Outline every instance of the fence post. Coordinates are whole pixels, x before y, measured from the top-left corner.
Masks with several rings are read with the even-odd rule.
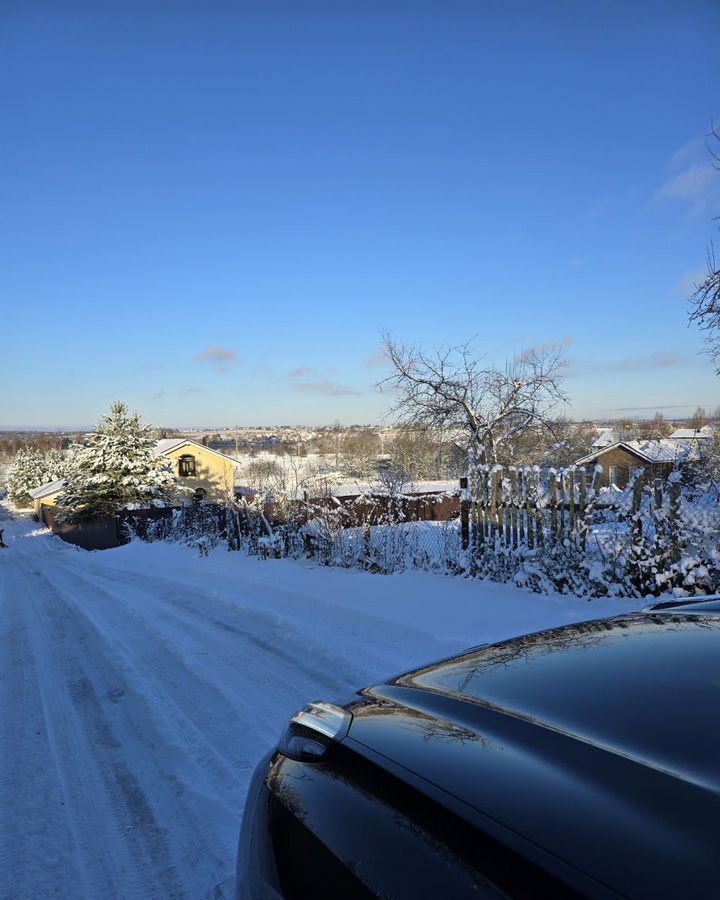
[[[587,534],[589,525],[588,516],[587,486],[586,481],[586,472],[584,468],[581,468],[578,473],[579,489],[578,531],[581,545],[584,549],[586,545]]]
[[[575,533],[575,522],[576,518],[575,513],[575,468],[571,466],[568,472],[568,480],[569,492],[568,496],[569,510],[569,529],[571,533]]]
[[[544,541],[543,522],[543,513],[540,505],[540,501],[541,478],[539,468],[535,473],[534,483],[535,481],[535,542],[537,547],[542,546]]]
[[[681,486],[679,481],[674,480],[670,483],[669,492],[669,513],[670,535],[670,562],[675,563],[679,561],[682,550],[679,539],[680,523]]]
[[[557,542],[558,523],[557,508],[557,473],[555,469],[551,468],[549,472],[550,504],[551,520],[551,540],[553,544]]]
[[[533,526],[532,492],[533,478],[533,472],[531,468],[526,468],[525,473],[525,492],[527,523],[527,538],[528,548],[532,549],[534,547]]]
[[[518,545],[517,499],[518,483],[518,474],[516,468],[511,467],[510,472],[510,482],[511,486],[510,497],[510,510],[512,537],[512,545],[513,549],[517,549]]]
[[[490,486],[491,498],[490,496],[491,508],[491,521],[494,525],[495,530],[502,546],[503,540],[503,530],[500,510],[498,506],[498,501],[502,482],[501,477],[501,472],[495,470],[492,474]]]
[[[524,469],[518,469],[517,473],[518,483],[518,494],[517,498],[518,512],[518,542],[523,547],[525,543],[525,500],[524,496],[525,474]]]
[[[460,508],[461,530],[461,540],[463,550],[467,550],[469,546],[469,524],[470,502],[467,497],[466,493],[468,486],[468,477],[464,476],[460,478],[461,500]]]
[[[642,534],[642,520],[640,514],[642,500],[643,482],[641,471],[639,469],[636,473],[635,480],[633,484],[632,499],[632,508],[633,530],[636,537],[640,538]]]
[[[654,479],[654,498],[656,510],[662,511],[663,505],[663,484],[662,479],[658,477]]]

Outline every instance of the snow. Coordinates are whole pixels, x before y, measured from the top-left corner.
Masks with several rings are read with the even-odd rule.
[[[164,438],[156,441],[154,451],[158,455],[164,455],[173,450],[185,445],[192,447],[196,447],[227,459],[236,464],[236,459],[191,439],[187,438]]]
[[[204,559],[180,545],[134,543],[115,550],[88,554],[64,543],[24,517],[0,522],[9,549],[0,551],[0,714],[4,726],[0,732],[0,896],[98,898],[231,898],[235,850],[245,792],[253,767],[278,736],[289,716],[307,700],[347,698],[355,689],[476,644],[563,623],[615,614],[643,606],[643,601],[598,600],[588,603],[569,596],[529,594],[512,587],[418,572],[382,576],[288,560],[264,560],[219,550]]]
[[[603,449],[616,442],[613,429],[610,427],[597,428],[598,436],[594,441],[592,445],[592,449]]]
[[[39,499],[61,491],[65,485],[65,478],[61,478],[49,482],[34,489],[27,491],[32,499]]]
[[[706,425],[699,429],[685,428],[681,428],[676,430],[669,436],[671,440],[676,440],[683,441],[688,440],[711,441],[714,437],[714,427]]]
[[[459,493],[459,479],[445,479],[447,480],[423,481],[409,482],[400,488],[399,493],[405,496],[451,494]],[[388,494],[388,489],[380,482],[351,482],[332,488],[330,492],[330,496],[341,497],[352,497],[366,495],[378,495]],[[305,493],[310,494],[312,499],[312,490],[306,492],[300,491],[295,492],[295,497],[302,499]]]
[[[600,457],[609,450],[618,448],[630,450],[642,458],[647,463],[659,463],[670,462],[674,463],[699,459],[700,455],[695,447],[676,441],[668,439],[660,440],[635,440],[621,441],[610,444],[599,450],[595,450],[591,453],[577,460],[575,465],[584,465]]]
[[[681,444],[669,439],[660,440],[636,440],[623,442],[622,446],[628,447],[636,451],[647,460],[654,463],[683,461],[698,458],[698,454],[695,448]]]
[[[164,439],[159,439],[156,443],[155,449],[156,453],[161,455],[187,442],[187,439],[183,438],[166,438]]]

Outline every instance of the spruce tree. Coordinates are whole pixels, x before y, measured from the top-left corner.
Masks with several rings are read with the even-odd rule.
[[[66,477],[66,488],[56,501],[65,511],[62,517],[67,521],[76,521],[104,515],[113,515],[122,509],[134,506],[146,507],[171,500],[176,495],[176,485],[168,461],[156,453],[156,434],[152,428],[142,422],[138,413],[129,413],[126,403],[117,402],[112,405],[108,415],[104,415],[85,445],[76,448],[72,454],[72,462]]]
[[[29,491],[47,483],[63,477],[68,460],[60,450],[51,450],[43,452],[31,447],[24,447],[18,451],[8,474],[8,489],[9,497],[17,508],[26,508],[32,505],[32,500]]]

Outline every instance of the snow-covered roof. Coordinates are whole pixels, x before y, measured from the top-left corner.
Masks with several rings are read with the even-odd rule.
[[[28,491],[31,498],[37,500],[56,493],[65,487],[65,480],[61,478],[45,484]]]
[[[166,438],[157,441],[155,450],[158,455],[164,455],[174,450],[186,445],[193,446],[218,456],[231,462],[238,466],[238,461],[223,453],[215,450],[201,443],[188,438]]]
[[[186,439],[174,438],[158,439],[156,446],[156,452],[159,454],[163,454],[186,442]]]
[[[599,433],[598,437],[593,442],[591,446],[594,449],[604,448],[616,442],[615,439],[612,427],[602,427],[598,429]]]
[[[667,463],[682,462],[697,459],[699,455],[696,448],[668,439],[660,440],[644,440],[618,441],[606,447],[597,450],[576,461],[575,465],[583,465],[593,461],[610,450],[618,448],[627,450],[649,464],[656,463]]]
[[[459,479],[452,480],[428,481],[419,481],[407,484],[401,487],[398,493],[405,496],[434,495],[459,492]],[[332,487],[329,492],[330,496],[339,497],[353,497],[365,495],[383,495],[388,493],[388,488],[377,482],[367,483],[352,483]],[[318,496],[317,490],[310,486],[307,488],[296,492],[296,499],[302,499],[306,492],[310,498]]]
[[[682,461],[692,458],[697,458],[697,453],[693,447],[679,446],[676,442],[669,439],[661,439],[659,440],[636,440],[622,443],[644,457],[650,462],[669,462]]]
[[[706,425],[699,429],[683,428],[678,429],[670,435],[670,439],[675,440],[711,440],[715,434],[711,427]]]

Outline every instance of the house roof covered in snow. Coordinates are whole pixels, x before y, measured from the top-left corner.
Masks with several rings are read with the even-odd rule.
[[[695,440],[712,440],[714,436],[714,429],[710,426],[706,425],[699,429],[685,428],[678,429],[670,435],[670,439],[678,441]]]
[[[429,481],[420,481],[409,483],[399,488],[398,494],[405,496],[423,496],[459,493],[459,479],[451,480]],[[353,497],[365,495],[378,496],[389,494],[388,488],[377,482],[353,483],[333,486],[327,496],[339,497]],[[297,499],[302,499],[306,493],[310,498],[317,498],[318,492],[310,486],[306,489],[297,491],[295,495]]]
[[[65,487],[65,479],[58,479],[35,488],[28,491],[31,498],[35,500],[38,500],[56,493]]]
[[[216,455],[233,463],[238,466],[238,461],[231,457],[219,451],[213,449],[201,443],[188,438],[166,438],[157,441],[155,450],[157,454],[164,455],[176,449],[178,449],[186,445],[196,447],[200,449]]]
[[[695,447],[682,444],[670,439],[646,440],[618,441],[606,447],[597,450],[576,461],[575,465],[583,465],[594,461],[604,454],[615,449],[623,449],[633,454],[647,464],[684,462],[697,459],[699,455]]]
[[[615,439],[612,427],[602,427],[598,429],[598,436],[591,445],[593,449],[598,449],[607,447],[616,442]]]

